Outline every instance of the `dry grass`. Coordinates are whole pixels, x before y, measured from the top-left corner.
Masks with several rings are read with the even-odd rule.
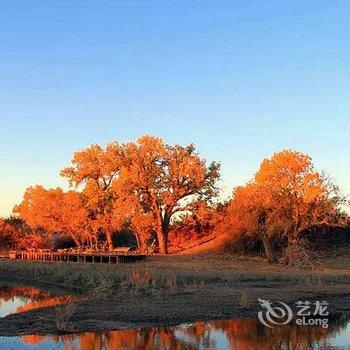
[[[323,276],[316,274],[306,274],[301,276],[299,281],[301,285],[312,289],[313,290],[317,291],[317,289],[322,287],[327,284],[327,279]]]
[[[333,283],[349,283],[350,274],[349,269],[317,268],[310,271],[293,267],[271,266],[258,259],[235,259],[229,260],[225,258],[213,257],[173,257],[158,257],[134,264],[116,265],[95,265],[85,264],[59,262],[55,263],[20,261],[0,261],[0,280],[13,280],[14,276],[22,281],[45,283],[61,287],[73,294],[87,295],[100,298],[113,296],[117,293],[159,293],[163,291],[174,293],[180,293],[186,291],[203,289],[213,284],[218,285],[225,284],[238,287],[253,284],[257,287],[269,284],[285,284],[292,283],[299,284],[304,283],[308,286],[318,286]]]
[[[239,306],[243,308],[247,308],[250,304],[251,301],[249,296],[247,292],[240,292],[239,302]]]
[[[280,260],[281,263],[290,267],[314,269],[316,266],[320,265],[320,261],[318,260],[316,255],[310,248],[305,240],[301,240],[298,244],[288,246],[283,253],[283,255]]]
[[[72,317],[76,309],[76,305],[73,303],[70,303],[61,305],[55,307],[55,323],[58,330],[63,331],[69,331],[69,324]]]
[[[67,291],[89,296],[84,300],[76,302],[77,310],[72,309],[68,306],[57,308],[56,326],[50,329],[75,332],[80,320],[96,320],[100,325],[107,320],[141,323],[151,320],[154,324],[191,322],[198,319],[205,320],[220,318],[232,318],[240,315],[251,316],[259,306],[257,300],[261,298],[268,300],[279,300],[289,303],[318,295],[327,296],[336,311],[349,308],[349,298],[343,296],[350,291],[350,273],[349,269],[330,268],[325,266],[311,270],[294,268],[277,265],[271,266],[258,259],[235,258],[231,259],[216,257],[155,257],[139,263],[124,265],[28,262],[24,261],[0,261],[0,279],[4,283],[14,281],[14,275],[18,278],[18,282],[45,288],[41,283],[61,286]],[[38,310],[20,316],[32,318],[35,313],[40,320],[53,310]],[[2,323],[2,329],[8,332],[8,324]],[[19,322],[15,327],[14,333],[18,331]],[[56,321],[50,318],[53,326]]]

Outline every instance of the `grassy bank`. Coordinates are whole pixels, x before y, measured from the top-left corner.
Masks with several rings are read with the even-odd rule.
[[[74,332],[167,324],[175,324],[200,320],[226,319],[241,316],[256,316],[259,298],[289,302],[306,299],[317,300],[328,300],[331,304],[331,311],[336,312],[350,309],[350,271],[347,266],[347,260],[343,256],[332,262],[326,261],[315,269],[311,270],[272,266],[259,259],[220,257],[186,257],[171,256],[167,257],[154,257],[138,263],[127,265],[110,265],[66,263],[51,263],[20,261],[0,261],[0,276],[3,281],[16,281],[23,284],[59,286],[68,292],[86,296],[83,300],[74,303],[74,307],[68,306],[67,311],[63,305],[60,315],[68,313],[70,321],[68,326],[63,330],[57,324],[57,308],[36,309],[23,314],[11,315],[0,321],[0,335],[15,335],[21,333],[43,333]]]
[[[350,283],[350,270],[346,268],[331,268],[324,265],[314,269],[299,269],[267,264],[263,261],[258,259],[218,257],[178,257],[171,256],[167,257],[154,257],[142,262],[131,264],[110,265],[106,264],[85,264],[58,262],[52,263],[25,261],[0,260],[0,276],[2,280],[15,280],[54,285],[64,288],[71,293],[85,295],[95,294],[98,290],[108,296],[117,291],[134,292],[155,292],[165,290],[187,289],[189,287],[202,288],[213,283],[236,284],[254,283],[256,285],[270,283],[297,283],[315,288],[329,284]]]

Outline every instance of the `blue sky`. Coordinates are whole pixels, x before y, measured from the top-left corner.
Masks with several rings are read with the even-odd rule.
[[[311,154],[318,168],[329,171],[346,193],[350,193],[349,126],[350,98],[350,3],[346,1],[266,1],[206,0],[166,1],[79,1],[40,1],[1,0],[0,16],[0,215],[9,215],[14,204],[19,202],[26,187],[38,183],[51,187],[65,184],[58,175],[60,170],[67,165],[74,151],[95,142],[103,144],[114,139],[122,141],[132,140],[145,133],[161,136],[170,143],[195,142],[203,157],[222,162],[224,193],[230,193],[233,187],[247,181],[256,170],[261,160],[281,148],[293,148]]]

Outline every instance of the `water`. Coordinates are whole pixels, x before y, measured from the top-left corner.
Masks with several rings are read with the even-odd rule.
[[[20,337],[0,337],[0,349],[12,350],[43,349],[50,350],[54,349],[71,350],[105,350],[124,349],[131,350],[154,349],[199,350],[214,349],[222,350],[231,349],[245,350],[252,349],[266,350],[277,349],[350,349],[350,326],[349,317],[344,316],[331,321],[331,326],[327,329],[319,327],[298,327],[294,325],[272,328],[263,327],[256,319],[236,319],[225,321],[203,322],[197,322],[193,324],[170,327],[160,327],[144,329],[134,329],[119,331],[99,332],[60,336],[54,336],[24,335]],[[29,287],[0,287],[0,318],[15,312],[28,310],[42,306],[54,305],[69,300],[71,297],[56,296],[44,291]]]

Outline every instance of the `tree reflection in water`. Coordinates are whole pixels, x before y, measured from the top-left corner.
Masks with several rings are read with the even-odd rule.
[[[54,296],[50,293],[33,287],[11,286],[11,287],[6,286],[0,288],[0,307],[6,302],[17,298],[22,301],[21,305],[16,310],[16,312],[22,312],[32,310],[38,308],[57,305],[68,302],[78,299],[71,296]]]
[[[140,350],[167,349],[171,350],[220,349],[248,350],[253,349],[265,350],[278,349],[293,349],[304,350],[312,348],[319,349],[326,349],[331,347],[331,336],[345,328],[350,319],[349,315],[344,314],[336,318],[330,320],[330,327],[326,329],[319,327],[298,327],[293,324],[274,328],[266,328],[255,319],[237,319],[225,321],[214,321],[209,323],[199,322],[192,325],[168,327],[157,327],[145,329],[135,329],[116,331],[88,333],[77,335],[54,336],[46,337],[38,335],[26,335],[21,337],[22,343],[30,345],[36,345],[48,339],[53,345],[58,343],[63,344],[63,348],[67,350],[73,349],[88,350],[107,350],[117,349]],[[27,311],[36,308],[55,305],[73,300],[73,297],[65,296],[53,296],[49,293],[35,288],[23,287],[2,287],[0,291],[0,301],[5,302],[16,297],[24,300],[22,304],[16,311]]]
[[[332,320],[331,328],[325,329],[318,327],[310,327],[284,326],[271,329],[263,326],[255,319],[238,319],[226,321],[216,321],[208,323],[199,322],[189,326],[157,327],[146,329],[136,329],[98,333],[87,333],[80,335],[54,336],[49,338],[55,343],[63,343],[66,349],[94,350],[117,349],[140,350],[167,349],[172,350],[219,349],[246,350],[257,349],[261,350],[282,349],[292,349],[305,350],[314,348],[319,349],[331,348],[330,336],[338,332],[345,327],[350,317],[342,317],[336,320]]]

